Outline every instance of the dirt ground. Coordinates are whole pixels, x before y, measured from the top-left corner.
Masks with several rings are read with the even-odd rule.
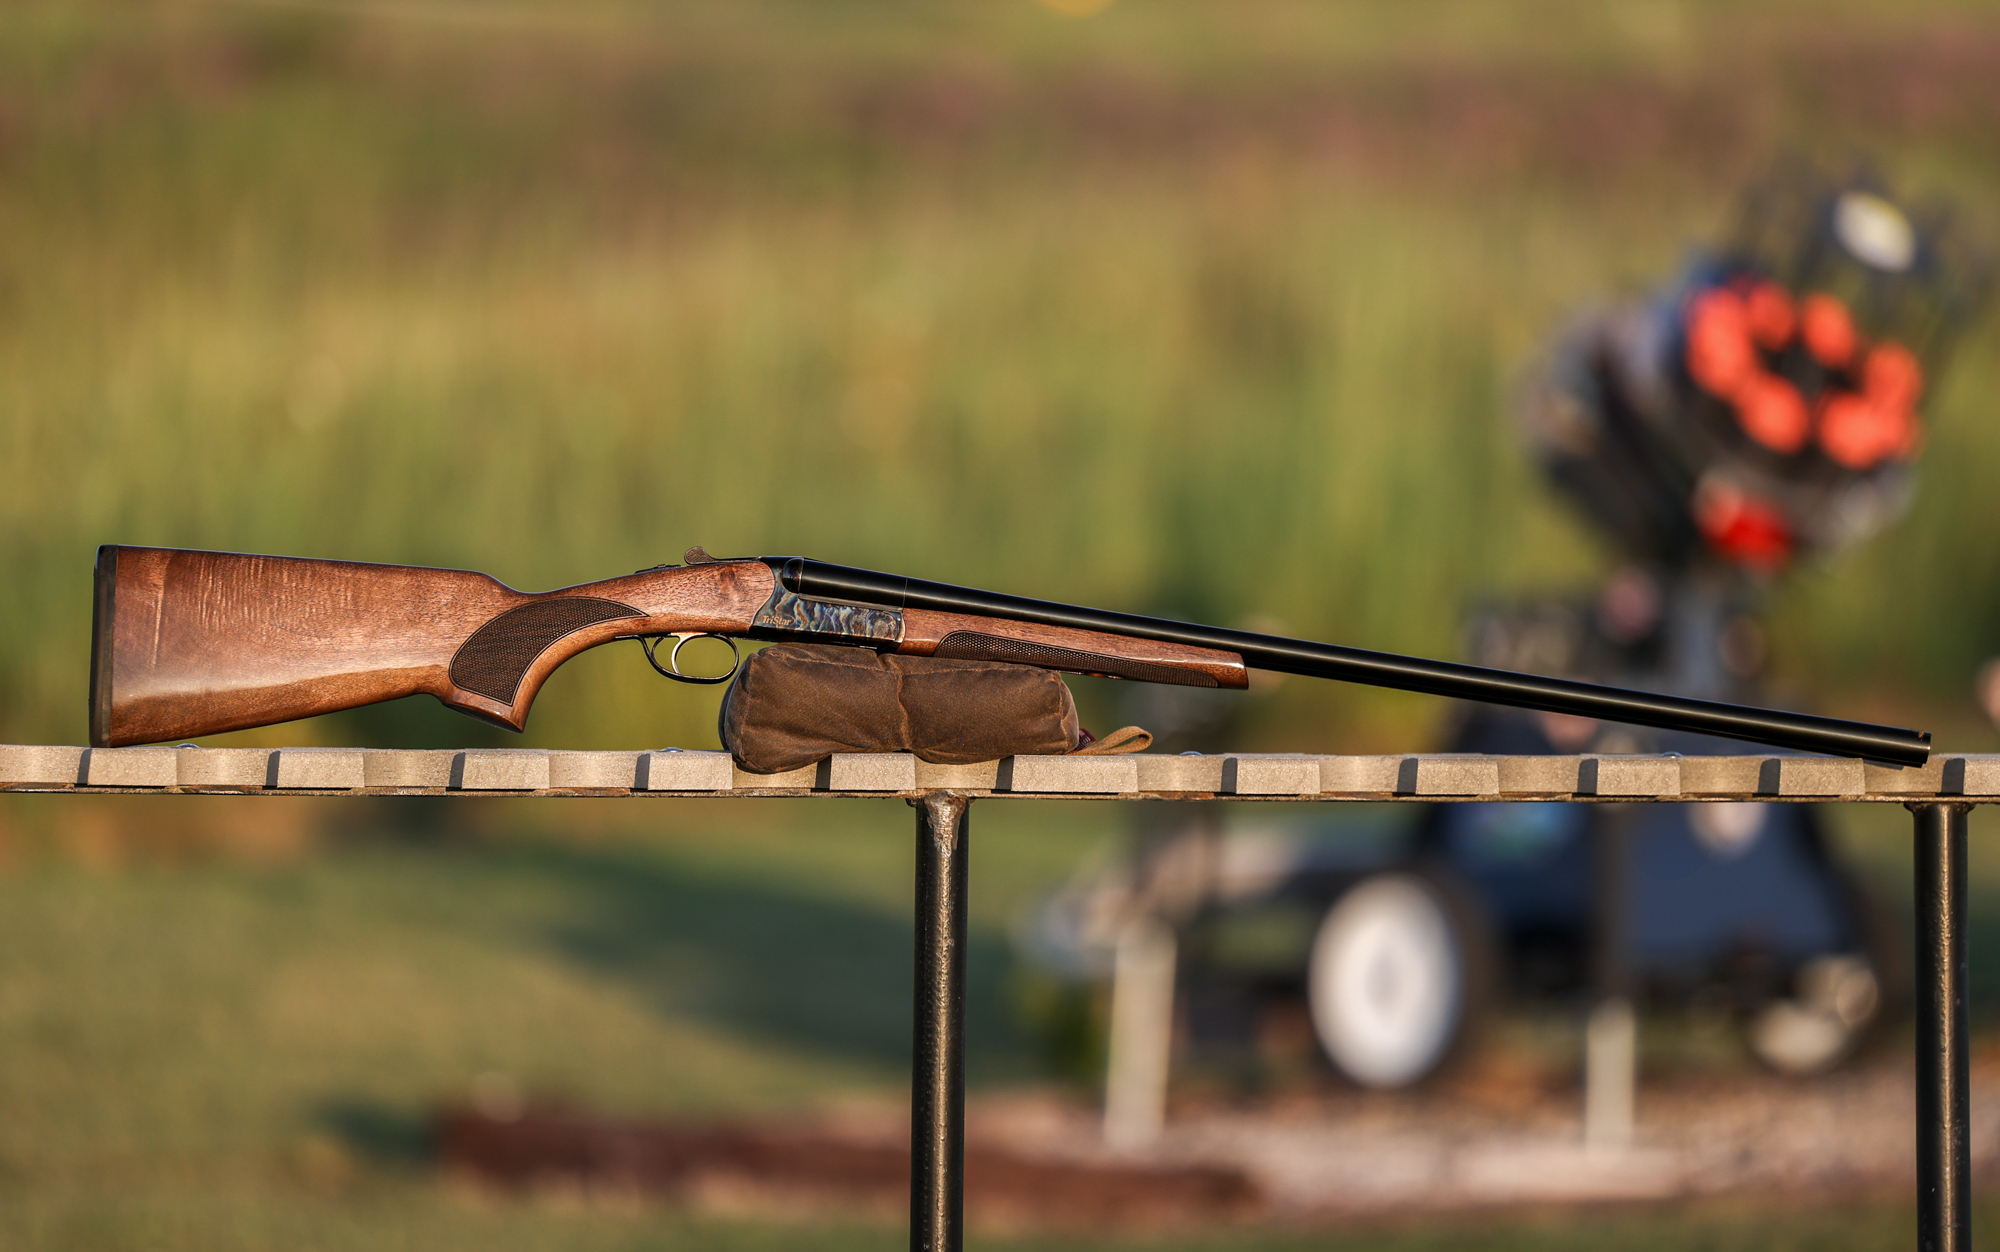
[[[1909,1058],[1900,1055],[1809,1082],[1750,1072],[1661,1080],[1640,1086],[1636,1143],[1621,1153],[1589,1153],[1582,1146],[1578,1092],[1487,1073],[1423,1093],[1381,1094],[1327,1090],[1277,1101],[1177,1108],[1160,1143],[1147,1151],[1115,1153],[1101,1146],[1097,1110],[1079,1099],[1042,1091],[976,1097],[968,1106],[968,1214],[987,1225],[1128,1223],[1138,1216],[1312,1220],[1532,1205],[1650,1201],[1741,1193],[1812,1195],[1899,1194],[1914,1184],[1914,1074]],[[895,1209],[905,1195],[907,1114],[889,1105],[860,1103],[781,1123],[684,1125],[616,1120],[578,1112],[454,1110],[439,1123],[445,1166],[512,1188],[551,1181],[636,1187],[704,1207],[718,1195]],[[2000,1051],[1974,1060],[1972,1143],[1976,1176],[1991,1177],[2000,1156]]]
[[[1143,1158],[1153,1163],[1238,1168],[1276,1213],[1381,1214],[1512,1205],[1666,1199],[1749,1192],[1803,1195],[1900,1192],[1914,1185],[1914,1073],[1904,1058],[1881,1062],[1807,1083],[1758,1074],[1641,1085],[1635,1143],[1628,1151],[1593,1155],[1582,1148],[1580,1099],[1574,1091],[1519,1105],[1465,1098],[1452,1092],[1386,1096],[1347,1094],[1265,1108],[1185,1112],[1171,1121],[1162,1142]],[[979,1109],[976,1132],[1025,1154],[1059,1156],[1088,1141],[1095,1124],[1088,1110],[1030,1101],[992,1102]],[[1991,1175],[2000,1161],[2000,1056],[1974,1067],[1971,1143],[1977,1175]]]

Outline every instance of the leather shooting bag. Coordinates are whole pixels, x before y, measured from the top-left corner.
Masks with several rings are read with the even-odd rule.
[[[1096,744],[1080,727],[1074,699],[1061,677],[1052,671],[1008,663],[880,654],[864,647],[778,643],[747,658],[725,695],[719,717],[720,739],[742,769],[763,775],[803,768],[836,753],[909,752],[934,764],[970,764],[1018,754],[1063,754],[1079,751],[1138,751],[1150,742],[1150,735],[1131,727]]]

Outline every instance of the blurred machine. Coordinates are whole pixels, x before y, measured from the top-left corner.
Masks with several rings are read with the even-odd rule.
[[[1893,916],[1831,852],[1813,806],[1773,804],[1466,804],[1397,809],[1384,826],[1342,821],[1312,831],[1239,829],[1219,810],[1139,836],[1129,857],[1077,878],[1043,907],[1026,942],[1042,965],[1081,980],[1118,971],[1112,1014],[1111,1137],[1139,1141],[1154,1127],[1164,1077],[1163,998],[1187,1042],[1254,1034],[1259,1015],[1303,997],[1326,1059],[1357,1084],[1393,1088],[1424,1080],[1464,1047],[1485,1008],[1502,994],[1586,994],[1614,1011],[1592,1015],[1593,1058],[1600,1030],[1630,1053],[1632,1003],[1706,1002],[1731,1010],[1753,1055],[1785,1073],[1818,1073],[1842,1062],[1894,1015],[1905,975]],[[1874,178],[1792,168],[1753,189],[1726,244],[1697,255],[1652,298],[1586,315],[1562,334],[1533,377],[1522,406],[1527,440],[1553,485],[1614,548],[1618,563],[1599,588],[1574,597],[1485,606],[1471,616],[1467,652],[1480,663],[1730,701],[1764,700],[1763,602],[1774,581],[1802,560],[1827,557],[1879,530],[1906,506],[1924,433],[1922,401],[1989,283],[1944,212],[1902,205]],[[1731,744],[1483,706],[1462,708],[1447,750],[1478,753],[1733,752]],[[1216,746],[1215,706],[1143,711],[1190,747]],[[1136,1071],[1120,1050],[1151,1055]]]

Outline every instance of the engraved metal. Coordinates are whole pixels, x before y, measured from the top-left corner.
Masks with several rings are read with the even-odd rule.
[[[862,643],[901,643],[904,630],[903,614],[899,611],[804,598],[779,587],[752,621],[752,632],[760,636],[794,637],[803,636],[826,637]]]
[[[728,682],[741,666],[741,656],[736,641],[730,636],[708,632],[680,632],[668,635],[636,636],[651,666],[663,676],[681,682],[698,685],[714,685]],[[712,638],[722,640],[732,649],[732,664],[729,670],[718,676],[695,676],[685,674],[678,670],[678,653],[687,642],[700,638]],[[667,638],[675,639],[666,667],[658,662],[655,651],[658,642]]]

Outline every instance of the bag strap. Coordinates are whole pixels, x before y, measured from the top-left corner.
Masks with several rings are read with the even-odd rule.
[[[1071,755],[1097,755],[1126,754],[1140,752],[1151,746],[1153,739],[1152,733],[1138,726],[1127,726],[1112,732],[1103,737],[1086,742],[1072,751]]]

